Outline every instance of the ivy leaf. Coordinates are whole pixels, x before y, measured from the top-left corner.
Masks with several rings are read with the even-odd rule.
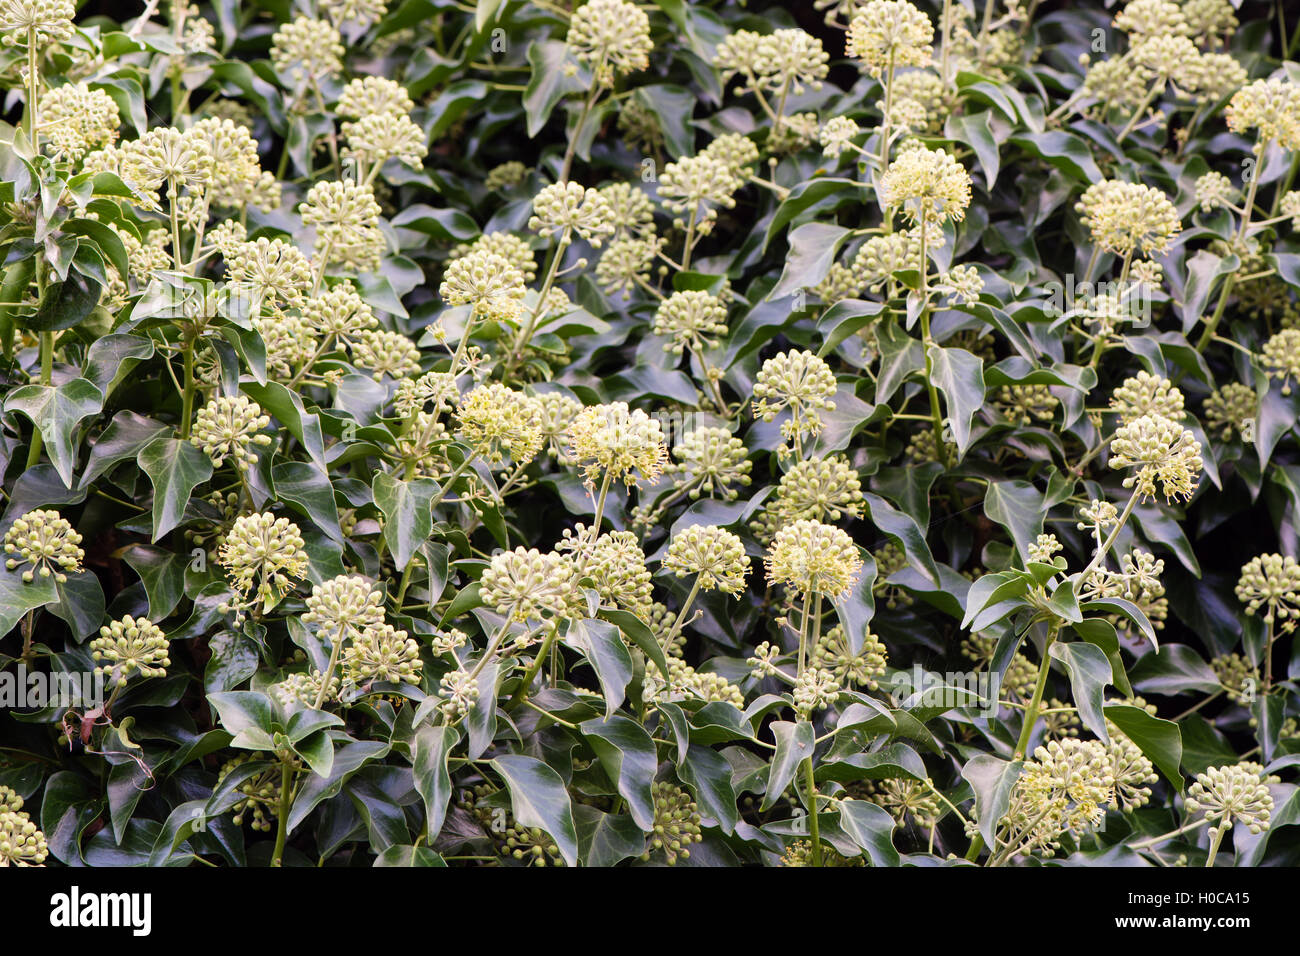
[[[789,233],[790,248],[781,277],[765,299],[769,301],[777,300],[792,294],[801,289],[810,290],[824,279],[835,259],[840,247],[848,237],[850,230],[830,223],[808,222],[797,227]]]
[[[731,780],[730,766],[724,758],[714,750],[692,742],[688,747],[685,759],[678,766],[678,775],[693,792],[700,807],[709,815],[716,819],[724,833],[729,834],[735,831],[739,816],[736,804],[736,796]]]
[[[968,351],[958,348],[942,348],[936,344],[928,347],[932,364],[934,385],[945,395],[947,415],[945,421],[949,424],[959,455],[964,455],[971,444],[971,424],[977,412],[983,407],[986,388],[982,360]]]
[[[1022,760],[1008,761],[990,754],[979,754],[967,761],[960,774],[971,785],[974,795],[979,831],[986,845],[995,846],[995,829],[1009,807],[1011,790],[1019,776],[1023,764]]]
[[[36,313],[24,320],[24,325],[32,331],[45,332],[60,331],[74,327],[86,320],[98,305],[102,294],[102,284],[74,269],[68,273],[67,278],[47,287],[39,302]]]
[[[546,124],[554,108],[565,95],[585,91],[588,78],[582,70],[570,76],[565,69],[569,51],[565,43],[555,40],[533,41],[528,48],[527,57],[531,70],[530,79],[523,94],[527,134],[529,138],[535,137]]]
[[[1035,543],[1038,535],[1042,533],[1046,510],[1043,494],[1028,482],[1022,480],[988,481],[984,501],[985,512],[990,519],[1003,526],[1010,533],[1022,558],[1027,558],[1030,546]]]
[[[892,836],[897,821],[882,807],[865,800],[846,799],[840,802],[840,822],[843,829],[866,854],[876,867],[894,867],[899,865],[900,857],[892,842]]]
[[[577,862],[577,837],[570,798],[562,780],[551,767],[534,758],[521,755],[503,755],[492,759],[491,765],[502,777],[510,793],[513,817],[523,826],[540,828],[555,841],[567,865],[575,866]]]
[[[802,761],[814,753],[814,729],[808,721],[791,722],[787,721],[774,721],[770,726],[776,742],[776,749],[770,765],[763,804],[760,809],[765,811],[771,808],[782,796],[794,778]]]
[[[73,488],[73,474],[77,461],[75,434],[80,422],[102,410],[104,397],[100,389],[86,379],[77,378],[58,386],[28,385],[14,390],[4,402],[4,410],[10,413],[17,412],[28,418],[39,431],[55,469],[66,487]]]
[[[579,725],[579,729],[593,749],[610,780],[614,782],[619,794],[626,800],[633,819],[643,831],[650,831],[654,824],[653,784],[658,764],[656,747],[650,735],[641,725],[626,717],[616,716],[602,720],[588,720]]]
[[[141,449],[137,456],[137,463],[149,478],[154,490],[152,510],[152,541],[156,542],[180,523],[193,490],[197,485],[211,477],[213,469],[211,459],[187,440],[160,436]]]
[[[426,478],[404,481],[384,472],[376,472],[371,487],[375,504],[385,516],[383,542],[398,568],[405,569],[416,551],[432,534],[431,502],[440,490],[436,481]]]
[[[1105,686],[1111,682],[1111,664],[1104,651],[1095,645],[1085,642],[1058,642],[1052,644],[1049,654],[1065,666],[1070,678],[1073,698],[1081,719],[1087,728],[1104,741],[1109,743],[1109,737],[1102,712]]]
[[[34,576],[30,583],[24,583],[21,576],[24,570],[30,570],[29,566],[10,570],[0,561],[0,637],[9,634],[27,612],[53,603],[59,599],[53,577]]]
[[[633,661],[616,627],[604,621],[579,619],[572,621],[562,642],[583,654],[596,672],[606,703],[606,719],[612,718],[625,699],[627,687],[633,676]]]
[[[78,483],[78,488],[87,488],[94,480],[125,459],[134,459],[142,449],[155,439],[170,431],[170,426],[127,409],[117,413],[109,425],[92,443],[87,465]]]
[[[275,732],[274,719],[275,707],[271,699],[264,693],[248,691],[230,691],[207,695],[207,700],[217,710],[220,726],[237,737],[249,731],[260,731],[269,736]]]
[[[113,390],[140,362],[154,356],[154,346],[153,341],[145,337],[131,334],[110,334],[101,337],[93,342],[87,351],[83,374],[84,378],[96,386],[106,398]]]
[[[1181,732],[1177,723],[1152,716],[1145,709],[1132,705],[1116,705],[1105,706],[1104,714],[1123,734],[1132,740],[1180,793],[1184,787],[1184,779],[1181,768],[1183,746]]]

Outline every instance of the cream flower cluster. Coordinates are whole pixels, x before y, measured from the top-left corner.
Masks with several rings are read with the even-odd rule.
[[[82,571],[81,563],[85,553],[81,547],[82,536],[74,530],[70,523],[53,510],[39,509],[22,514],[7,530],[3,538],[4,552],[18,556],[7,559],[6,566],[10,571],[25,565],[31,566],[21,574],[23,582],[31,583],[38,575],[43,578],[52,578],[59,583],[66,582],[68,572],[75,573]]]

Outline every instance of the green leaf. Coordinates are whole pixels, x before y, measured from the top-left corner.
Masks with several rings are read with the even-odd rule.
[[[892,836],[897,821],[882,807],[865,800],[846,799],[840,802],[840,822],[843,829],[866,854],[876,867],[897,867],[900,862],[900,857],[892,842]]]
[[[328,733],[324,731],[319,731],[292,743],[292,750],[306,762],[314,774],[322,778],[328,778],[332,769],[334,753],[333,742]]]
[[[154,490],[152,510],[152,541],[156,542],[180,523],[193,490],[197,485],[211,477],[213,469],[211,461],[206,455],[187,440],[165,437],[159,437],[143,448],[137,455],[138,464],[149,478]]]
[[[642,854],[647,844],[644,832],[631,816],[622,814],[609,814],[584,804],[577,804],[574,809],[583,865],[590,867],[609,867]]]
[[[639,724],[623,715],[602,720],[588,720],[578,726],[592,748],[609,778],[614,782],[618,792],[626,801],[633,818],[643,831],[650,831],[654,824],[653,784],[658,764],[656,747],[649,733]]]
[[[795,218],[800,214],[825,198],[841,191],[850,190],[859,193],[864,189],[863,184],[850,179],[827,177],[819,177],[797,184],[781,202],[767,227],[764,242],[764,247]]]
[[[1117,704],[1104,707],[1104,714],[1123,734],[1132,740],[1179,792],[1183,791],[1184,779],[1181,769],[1183,745],[1181,732],[1177,723],[1152,716],[1140,707],[1124,704]]]
[[[74,488],[73,473],[77,463],[76,431],[83,420],[102,410],[104,397],[99,388],[86,379],[78,378],[58,386],[26,385],[12,391],[4,403],[5,412],[23,414],[39,430],[54,467],[66,487]]]
[[[154,355],[154,343],[146,337],[129,334],[109,334],[99,338],[92,343],[87,351],[83,374],[84,378],[96,386],[105,397],[109,396],[117,385],[131,373],[138,363]]]
[[[812,725],[806,721],[795,723],[787,721],[773,721],[770,726],[776,742],[776,748],[769,768],[764,799],[761,810],[765,811],[771,808],[783,795],[798,771],[801,761],[813,755],[815,734]]]
[[[895,508],[880,496],[870,493],[863,493],[863,503],[867,519],[883,532],[896,539],[913,566],[933,583],[938,583],[940,576],[937,566],[926,542],[924,532],[912,516]]]
[[[929,349],[933,371],[933,383],[944,394],[947,414],[945,421],[950,427],[959,455],[964,455],[972,441],[971,424],[977,412],[984,406],[985,387],[982,359],[960,348],[943,348],[932,344]]]
[[[420,867],[446,868],[446,863],[440,855],[426,846],[392,845],[377,856],[374,864],[375,868],[388,867]]]
[[[1109,659],[1103,650],[1095,645],[1084,642],[1057,642],[1051,645],[1049,654],[1066,667],[1070,678],[1074,703],[1085,726],[1101,739],[1108,742],[1109,738],[1102,710],[1105,686],[1111,682],[1111,667]]]
[[[509,0],[476,0],[475,9],[475,30],[481,34],[489,24],[498,20]]]
[[[797,227],[788,234],[790,247],[781,277],[765,298],[769,301],[779,300],[801,289],[810,290],[824,279],[834,261],[840,247],[849,236],[851,230],[830,223],[808,222]]]
[[[945,122],[945,134],[948,138],[970,145],[984,175],[987,189],[991,191],[999,173],[1000,167],[999,149],[990,124],[990,111],[984,111],[979,113],[951,114]]]
[[[584,91],[588,80],[581,71],[572,75],[566,72],[566,65],[569,61],[567,44],[556,40],[532,41],[526,55],[532,72],[523,97],[528,138],[534,138],[546,124],[555,106],[567,95]]]
[[[1085,141],[1079,137],[1063,131],[1038,132],[1011,137],[1010,142],[1026,149],[1049,162],[1053,166],[1080,183],[1097,183],[1105,178],[1096,164]]]
[[[149,603],[149,618],[154,621],[162,621],[173,612],[184,595],[185,570],[190,560],[189,553],[178,554],[152,545],[135,544],[128,547],[123,554],[124,561],[141,577]]]
[[[624,636],[650,658],[662,674],[667,674],[669,670],[667,660],[656,636],[640,618],[629,612],[615,609],[601,608],[598,617],[616,625]]]
[[[1028,482],[1020,480],[989,481],[986,488],[984,503],[985,512],[990,519],[1003,526],[1010,534],[1022,559],[1027,560],[1030,547],[1042,532],[1047,510],[1043,494]]]
[[[141,450],[155,439],[171,431],[171,426],[128,410],[118,411],[108,426],[92,443],[86,467],[78,483],[78,488],[86,488],[97,478],[122,461],[135,458]]]
[[[986,845],[995,846],[995,832],[997,825],[1008,810],[1012,788],[1020,775],[1022,760],[1008,761],[990,754],[979,754],[967,761],[960,775],[970,784],[974,794],[976,814],[979,831]]]
[[[606,719],[612,718],[625,699],[627,687],[633,676],[633,661],[616,627],[606,621],[577,619],[571,622],[563,642],[584,655],[595,670],[606,702]]]
[[[1146,655],[1137,662],[1129,676],[1138,692],[1168,695],[1190,692],[1203,694],[1219,692],[1222,688],[1215,673],[1200,655],[1190,647],[1180,644],[1166,644],[1155,653]]]
[[[409,481],[400,480],[385,472],[376,472],[371,486],[375,504],[385,516],[383,535],[384,544],[399,570],[406,567],[417,550],[432,534],[431,502],[440,491],[437,482],[427,478],[420,478]]]
[[[47,332],[65,330],[79,325],[89,317],[99,303],[102,291],[100,283],[75,270],[71,270],[64,281],[53,283],[47,287],[39,302],[36,313],[24,320],[24,325],[32,331]]]
[[[66,622],[74,639],[79,642],[96,633],[103,622],[106,603],[102,587],[96,574],[92,571],[82,571],[77,573],[68,573],[66,581],[55,585],[59,598],[57,602],[49,606],[50,613]]]
[[[692,115],[699,100],[694,92],[683,87],[665,84],[653,84],[636,87],[632,97],[657,118],[667,152],[673,156],[687,156],[694,152],[695,131],[691,124]]]
[[[247,691],[231,691],[207,695],[207,701],[217,710],[220,726],[237,737],[246,731],[257,730],[269,735],[275,732],[274,721],[275,707],[271,699],[263,693]]]
[[[1133,696],[1133,690],[1129,681],[1120,651],[1119,639],[1115,627],[1108,621],[1097,617],[1073,623],[1072,628],[1083,640],[1100,648],[1110,661],[1113,685],[1126,696]]]
[[[540,828],[555,841],[565,862],[571,867],[577,864],[577,837],[570,798],[563,782],[553,769],[535,758],[521,755],[502,755],[492,760],[491,765],[502,777],[510,793],[513,817],[523,826]]]
[[[712,749],[693,742],[687,749],[686,758],[677,767],[679,777],[692,790],[701,809],[717,820],[724,833],[729,834],[735,830],[739,815],[736,805],[736,796],[731,780],[730,766],[724,758]]]
[[[275,497],[286,502],[317,525],[332,540],[341,546],[345,540],[339,525],[339,519],[333,486],[325,471],[312,463],[291,461],[276,463],[271,470]]]
[[[24,583],[21,578],[24,568],[9,569],[0,561],[0,637],[9,634],[27,612],[53,603],[59,598],[53,577],[34,576],[32,583]]]
[[[319,414],[306,412],[300,396],[279,383],[269,382],[264,385],[244,381],[240,386],[242,391],[259,404],[263,410],[278,419],[294,438],[298,440],[314,464],[323,470],[328,467],[324,455],[324,444]]]

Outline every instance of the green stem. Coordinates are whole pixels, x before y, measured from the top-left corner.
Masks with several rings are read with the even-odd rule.
[[[1042,655],[1034,693],[1024,714],[1022,726],[1014,754],[1014,759],[1023,759],[1027,751],[1040,710],[1051,665],[1050,649],[1056,638],[1057,624],[1052,624],[1042,651]]]
[[[1227,819],[1220,821],[1220,825],[1216,828],[1213,836],[1212,836],[1208,855],[1206,860],[1205,867],[1209,869],[1213,867],[1224,836],[1227,829]]]
[[[1120,532],[1131,515],[1141,492],[1135,488],[1115,527],[1084,570],[1079,576],[1080,584],[1085,584],[1088,577],[1093,570],[1104,561]]]
[[[39,59],[36,40],[36,32],[33,28],[28,31],[27,43],[28,59],[27,93],[28,101],[27,120],[28,124],[26,132],[31,143],[34,153],[39,153],[39,124],[38,120],[39,78]]]
[[[564,155],[559,181],[567,182],[571,169],[572,161],[586,123],[601,91],[599,80],[600,73],[604,65],[606,53],[602,52],[602,57],[593,71],[592,86],[585,101],[573,134],[570,139]]]
[[[521,704],[527,696],[528,690],[535,679],[558,635],[558,626],[548,634],[533,661],[524,675],[519,686],[506,706],[506,710],[513,710]]]
[[[344,640],[344,628],[341,628],[335,636],[332,646],[329,661],[312,709],[320,710],[327,695],[334,672],[337,666]]]
[[[547,272],[536,303],[516,338],[502,377],[508,381],[522,357],[522,352],[531,339],[538,321],[545,307],[547,298],[557,276],[560,261],[570,242],[570,227],[566,226],[552,250]],[[468,327],[462,341],[468,337]],[[451,372],[455,374],[455,361]]]
[[[430,511],[438,505],[443,500],[453,484],[468,468],[471,464],[475,456],[469,453],[464,459],[452,472],[442,484],[437,494],[430,503]]]
[[[921,277],[921,289],[922,303],[920,317],[925,358],[925,375],[937,456],[946,469],[952,466],[944,438],[941,412],[937,389],[933,381],[933,363],[930,351],[931,342],[928,279],[928,255],[926,243],[926,224],[923,219],[920,227]]]
[[[690,608],[700,589],[700,576],[697,575],[690,591],[682,606],[680,611],[661,647],[665,654],[667,654],[678,632],[683,625]]]
[[[53,352],[55,337],[55,332],[39,332],[40,351],[41,383],[45,387],[51,385],[52,375]],[[32,468],[39,462],[43,448],[43,437],[38,427],[34,426],[32,439],[28,454],[27,468]]]
[[[1142,115],[1164,85],[1164,81],[1160,80],[1152,85],[1146,96],[1134,112],[1126,125],[1117,136],[1117,142],[1121,143],[1133,129]]]
[[[197,386],[195,371],[194,338],[188,336],[184,349],[184,384],[180,428],[180,439],[186,439],[190,437],[195,397]]]
[[[494,636],[483,656],[471,672],[469,676],[471,680],[477,677],[495,654],[508,632],[511,620],[510,616],[507,617]]]
[[[1239,252],[1244,251],[1244,241],[1248,232],[1259,183],[1262,163],[1270,141],[1264,141],[1259,144],[1258,153],[1260,160],[1253,169],[1249,188],[1243,207],[1243,215],[1234,245],[1235,250]],[[1212,340],[1218,325],[1224,313],[1228,298],[1234,286],[1235,274],[1230,274],[1225,281],[1215,311],[1202,333],[1196,345],[1197,352],[1201,354]]]
[[[817,803],[817,791],[812,757],[808,756],[802,762],[802,766],[809,809],[809,818],[813,867],[819,867],[823,866]]]
[[[294,775],[294,769],[290,761],[282,759],[282,768],[276,840],[271,865],[275,867],[281,867],[287,835],[287,824],[292,802],[292,787]]]
[[[885,79],[885,103],[882,117],[879,149],[880,153],[879,169],[882,180],[889,167],[890,159],[889,139],[891,135],[891,125],[890,121],[892,109],[895,68],[895,51],[891,48]],[[892,232],[893,225],[892,216],[886,215],[883,223],[887,232]]]

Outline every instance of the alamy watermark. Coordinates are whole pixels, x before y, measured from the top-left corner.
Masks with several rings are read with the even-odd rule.
[[[0,709],[37,710],[52,708],[82,710],[102,706],[107,699],[105,691],[106,675],[99,671],[49,673],[29,670],[22,661],[15,669],[0,671]]]

